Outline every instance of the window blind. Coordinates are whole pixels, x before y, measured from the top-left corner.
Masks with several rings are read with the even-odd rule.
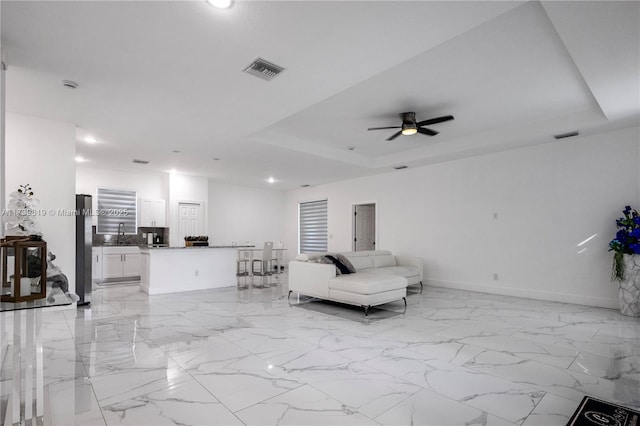
[[[318,252],[327,252],[327,236],[328,232],[327,221],[327,200],[320,200],[316,201],[299,203],[299,253]]]
[[[98,188],[97,193],[97,212],[95,212],[98,216],[96,234],[117,234],[120,224],[120,232],[127,234],[137,234],[137,195],[136,191],[114,189]]]

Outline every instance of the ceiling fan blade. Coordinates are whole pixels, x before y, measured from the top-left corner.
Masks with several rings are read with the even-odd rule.
[[[369,128],[366,130],[372,131],[370,130],[375,130],[390,129],[401,128],[401,126],[393,126],[389,127],[383,127]]]
[[[417,129],[418,133],[419,133],[430,136],[434,136],[438,134],[439,132],[426,128],[420,128],[420,127]]]
[[[402,134],[402,131],[398,131],[398,132],[394,134],[390,137],[385,140],[390,141],[396,138]]]
[[[430,125],[452,120],[454,119],[454,117],[450,115],[446,116],[438,117],[418,122],[417,124],[418,128],[419,126]]]

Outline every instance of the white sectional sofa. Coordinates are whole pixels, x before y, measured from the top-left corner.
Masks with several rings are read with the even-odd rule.
[[[416,257],[394,256],[390,251],[376,250],[377,251],[341,252],[352,264],[357,272],[352,274],[336,275],[336,267],[332,264],[317,263],[318,259],[332,253],[304,253],[297,256],[295,261],[289,262],[289,295],[293,292],[328,300],[360,306],[364,308],[366,316],[370,307],[387,303],[397,300],[403,299],[406,307],[406,285],[420,284],[422,287],[423,271],[422,261]]]

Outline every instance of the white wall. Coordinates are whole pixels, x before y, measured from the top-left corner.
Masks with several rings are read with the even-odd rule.
[[[133,190],[137,191],[138,198],[155,199],[162,199],[167,200],[169,197],[169,182],[167,173],[153,172],[141,172],[137,173],[94,168],[87,166],[78,166],[76,173],[76,192],[92,195],[95,199],[98,187],[122,189]]]
[[[424,259],[428,284],[503,294],[611,307],[617,306],[615,286],[610,283],[611,253],[607,252],[608,243],[615,233],[615,222],[624,206],[639,204],[639,131],[638,127],[587,137],[580,137],[534,147],[466,159],[298,190],[287,193],[285,203],[286,245],[297,248],[297,202],[328,198],[329,251],[351,250],[351,204],[363,201],[376,201],[379,238],[377,248],[390,250],[401,255],[415,255]],[[596,236],[582,246],[577,245],[591,236]]]
[[[178,235],[179,225],[178,202],[198,202],[203,205],[204,223],[204,234],[207,235],[208,231],[208,179],[204,177],[193,176],[171,173],[169,177],[169,203],[170,225],[171,229],[170,234],[170,246],[184,246],[184,235]]]
[[[284,241],[284,193],[279,191],[223,184],[209,180],[208,210],[209,214],[209,235],[214,244],[244,243],[248,241],[259,247],[266,241]]]
[[[76,169],[76,193],[92,195],[93,210],[97,210],[97,187],[103,188],[124,189],[136,191],[138,198],[153,199],[161,199],[168,200],[169,196],[169,176],[167,173],[155,172],[127,172],[108,169],[94,168],[87,166],[78,166]],[[92,217],[93,226],[97,224],[97,216]]]
[[[60,122],[7,112],[6,117],[6,189],[7,197],[22,184],[30,184],[40,204],[38,209],[75,211],[75,126],[70,123]],[[57,257],[54,263],[68,276],[71,292],[75,291],[75,216],[48,215],[36,217],[48,246],[48,250],[54,253]]]
[[[1,38],[0,39],[0,57],[2,62],[0,65],[0,210],[4,210],[5,206],[5,129],[5,81],[6,73],[5,69],[6,63],[4,51],[2,47]],[[4,236],[4,227],[0,225],[0,236]],[[1,11],[0,13],[0,34],[1,32]],[[0,12],[1,10],[1,1],[0,3]]]
[[[177,202],[182,201],[196,201],[203,202],[205,207],[205,233],[209,235],[211,244],[226,244],[249,241],[259,246],[265,241],[280,241],[284,239],[283,215],[284,211],[284,194],[278,191],[223,184],[205,178],[186,175],[148,172],[133,173],[82,166],[78,166],[76,174],[76,192],[89,194],[95,196],[98,187],[103,187],[136,190],[139,198],[160,199],[168,200],[170,216],[169,225],[176,232],[170,232],[172,245],[182,246],[183,242],[178,234],[177,213]]]

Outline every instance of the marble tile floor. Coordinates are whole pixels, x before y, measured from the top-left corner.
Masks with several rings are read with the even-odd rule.
[[[288,301],[286,275],[282,275],[277,286],[243,289],[229,288],[149,297],[131,286],[102,287],[94,291],[92,307],[43,312],[45,383],[50,400],[52,425],[497,425],[565,425],[585,394],[640,409],[640,320],[622,316],[614,310],[428,287],[421,293],[411,287],[406,312],[402,300],[371,310],[368,318],[358,308],[295,296]],[[8,356],[2,366],[0,381],[9,384],[12,366]],[[5,316],[5,327],[11,331],[11,316]]]

